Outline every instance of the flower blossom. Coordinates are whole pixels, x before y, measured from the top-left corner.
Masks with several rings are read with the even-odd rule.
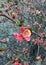
[[[14,65],[19,65],[19,63],[17,62],[15,62]]]
[[[27,52],[29,50],[27,48],[23,48],[23,52]]]
[[[0,40],[2,41],[0,42],[6,42],[6,39],[4,38]]]
[[[20,41],[21,44],[22,41],[22,34],[20,33],[21,34],[17,33],[14,33],[14,39],[16,39]]]
[[[35,11],[36,14],[40,14],[41,12],[38,10]]]
[[[20,44],[22,41],[22,37],[23,39],[22,33],[19,34],[19,38]]]
[[[18,39],[16,40],[20,41],[21,44],[23,37],[26,41],[30,41],[31,31],[29,29],[25,29],[25,31],[23,25],[20,29],[24,32],[20,33],[14,33],[13,36],[14,34],[14,39]]]
[[[26,41],[30,41],[30,39],[31,33],[29,29],[25,29],[25,30],[22,35],[23,35],[23,37]]]
[[[39,44],[43,43],[43,40],[40,39],[36,42]]]
[[[33,26],[34,25],[38,25],[38,22],[34,22]]]
[[[13,34],[15,39],[19,39],[19,33],[15,33]]]
[[[20,29],[22,31],[26,30],[25,29],[24,26],[21,26]]]
[[[43,26],[43,24],[40,24],[39,27],[42,28]]]
[[[31,26],[29,25],[27,25],[28,30]]]
[[[29,65],[27,61],[24,61],[24,65]]]
[[[32,41],[34,44],[36,40],[34,39],[32,39]]]
[[[45,33],[44,30],[41,34],[41,36],[44,36]]]

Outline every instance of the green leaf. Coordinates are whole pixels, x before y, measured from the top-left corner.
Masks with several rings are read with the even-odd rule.
[[[32,28],[28,29],[32,32]]]
[[[36,16],[41,17],[43,15],[41,14],[36,14]]]
[[[20,23],[20,25],[23,25],[24,23],[24,18],[23,20],[21,16]]]

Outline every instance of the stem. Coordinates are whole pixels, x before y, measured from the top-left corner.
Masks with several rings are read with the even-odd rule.
[[[0,16],[3,16],[7,18],[13,22],[13,23],[17,23],[5,13],[0,13]]]
[[[32,31],[32,33],[40,37],[41,38],[43,37],[41,36],[37,33],[34,31]]]
[[[38,45],[38,49],[37,56],[39,56],[39,43]]]
[[[4,51],[10,49],[8,48],[0,48],[0,51]]]

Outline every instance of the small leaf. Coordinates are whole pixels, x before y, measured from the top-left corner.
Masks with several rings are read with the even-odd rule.
[[[32,28],[28,29],[32,32]]]
[[[23,25],[24,21],[24,18],[23,20],[21,16],[20,23],[20,25]]]

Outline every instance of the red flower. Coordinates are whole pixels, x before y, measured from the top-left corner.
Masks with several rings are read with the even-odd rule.
[[[12,65],[20,65],[18,64],[20,63],[16,62]]]
[[[22,33],[19,34],[19,38],[20,44],[22,41],[22,37],[23,39],[22,34]]]
[[[22,33],[18,34],[20,33],[14,33],[14,39],[16,39],[20,41],[21,44],[22,41]]]
[[[21,44],[22,41],[22,37],[23,38],[27,41],[31,41],[30,40],[31,33],[29,29],[25,29],[25,31],[23,27],[19,29],[23,29],[23,32],[19,34],[20,33],[15,33],[13,34],[15,39],[19,40]]]
[[[26,30],[25,29],[24,26],[21,26],[20,29],[22,31]]]
[[[14,39],[19,39],[19,33],[14,33],[13,36],[14,34]]]

